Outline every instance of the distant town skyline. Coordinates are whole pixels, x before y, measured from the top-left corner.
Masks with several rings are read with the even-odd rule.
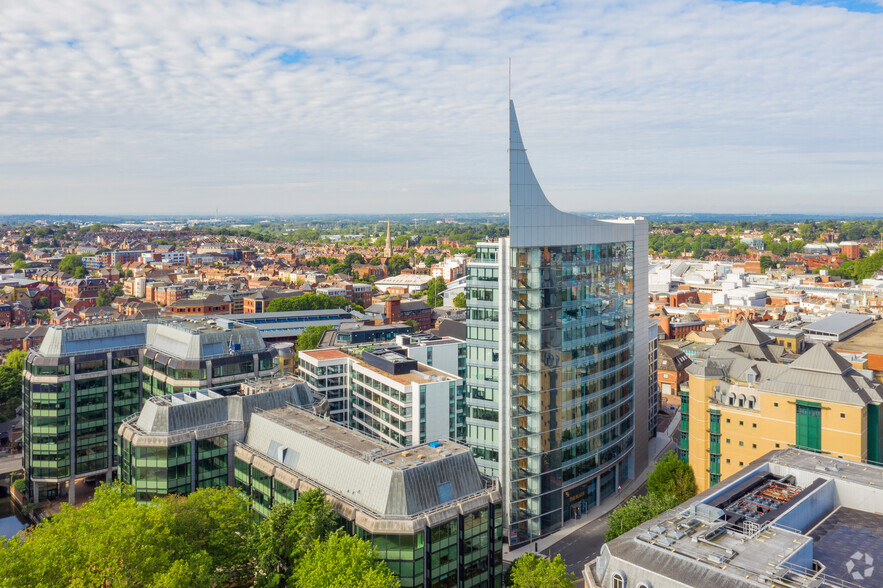
[[[551,201],[562,210],[589,211],[850,214],[877,214],[883,182],[883,76],[883,1],[746,2],[713,0],[654,2],[518,2],[479,0],[402,7],[381,2],[167,2],[161,6],[75,0],[38,0],[0,5],[0,214],[288,215],[333,213],[488,212],[507,210],[507,60],[512,57],[512,93],[524,118],[533,166]]]

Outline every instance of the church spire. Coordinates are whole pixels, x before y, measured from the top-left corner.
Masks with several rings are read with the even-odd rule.
[[[392,248],[390,226],[390,221],[388,218],[387,223],[386,239],[384,251],[384,256],[388,258],[392,256]]]

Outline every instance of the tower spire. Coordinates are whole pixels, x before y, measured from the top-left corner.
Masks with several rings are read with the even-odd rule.
[[[387,219],[387,224],[386,239],[384,251],[384,256],[388,258],[392,256],[391,234],[390,229],[390,221],[391,220]]]

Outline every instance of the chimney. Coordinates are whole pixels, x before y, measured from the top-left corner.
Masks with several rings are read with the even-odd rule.
[[[400,307],[401,303],[400,297],[393,296],[386,300],[385,305],[386,324],[394,323],[400,321],[401,313]]]

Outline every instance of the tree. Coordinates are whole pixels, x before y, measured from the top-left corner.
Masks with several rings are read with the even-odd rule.
[[[374,546],[370,542],[339,532],[328,537],[327,541],[315,540],[293,573],[294,585],[298,588],[395,588],[401,585],[384,561],[378,559]]]
[[[461,292],[453,298],[453,306],[456,308],[466,308],[466,297],[465,292]]]
[[[92,500],[78,507],[62,504],[59,513],[9,540],[0,540],[0,575],[6,584],[20,586],[158,586],[169,587],[227,585],[236,574],[235,567],[250,557],[240,536],[249,538],[253,524],[244,495],[232,489],[202,489],[186,497],[160,498],[148,505],[135,501],[133,488],[117,483],[99,486]]]
[[[0,368],[0,402],[6,403],[17,399],[20,402],[14,402],[14,408],[20,404],[25,353],[19,350],[12,350],[7,355],[5,362]]]
[[[419,245],[427,247],[436,247],[438,243],[437,238],[430,236],[425,236],[420,239]]]
[[[28,263],[24,260],[19,259],[15,261],[12,265],[12,266],[14,270],[23,270],[27,268],[28,267]]]
[[[244,579],[252,574],[252,555],[250,551],[251,535],[255,525],[254,517],[244,496],[233,487],[207,489],[193,493],[185,497],[174,495],[164,499],[160,503],[165,510],[170,532],[191,549],[205,552],[209,557],[210,569],[217,570],[224,569],[226,578],[237,577]]]
[[[759,259],[761,272],[764,273],[771,267],[773,266],[773,262],[771,257],[767,255],[762,255]]]
[[[392,244],[396,247],[403,247],[407,245],[409,241],[407,235],[401,235],[395,238],[394,237]]]
[[[441,294],[448,288],[441,276],[430,280],[427,284],[427,304],[432,308],[440,307],[443,303],[443,298]]]
[[[424,259],[424,264],[428,267],[430,267],[438,262],[437,258],[434,255],[430,254],[431,255],[427,255]]]
[[[550,560],[529,552],[515,561],[509,573],[510,585],[515,588],[571,588],[576,580],[576,576],[567,572],[566,565],[560,554],[556,555],[554,559]]]
[[[122,284],[117,283],[112,285],[108,288],[109,295],[113,297],[124,296],[124,289]]]
[[[636,496],[623,503],[608,515],[608,528],[605,533],[605,541],[610,541],[640,524],[681,503],[675,496],[667,495],[649,494],[645,496]]]
[[[274,253],[278,255],[278,254],[282,253],[285,249],[282,245],[280,245],[275,248]]]
[[[257,585],[271,587],[290,585],[291,574],[301,559],[312,546],[315,541],[325,541],[333,532],[342,527],[337,516],[323,492],[317,488],[301,494],[295,504],[279,504],[273,507],[268,518],[260,522],[254,535],[252,551],[255,555],[255,580]]]
[[[652,472],[648,475],[647,482],[648,493],[660,495],[673,495],[680,503],[695,495],[697,488],[692,467],[687,463],[679,459],[675,451],[669,451],[657,462]]]
[[[109,306],[112,300],[107,290],[99,290],[97,294],[96,301],[96,306]]]
[[[344,308],[351,303],[343,297],[330,297],[324,294],[317,294],[309,293],[300,296],[274,299],[267,305],[266,312],[294,311],[311,310],[322,310],[338,308]]]
[[[78,255],[73,254],[65,256],[59,263],[58,270],[69,274],[75,278],[81,278],[85,277],[85,267],[82,258]]]
[[[408,320],[404,322],[409,325],[412,329],[413,332],[416,333],[420,331],[420,327],[418,322],[416,320],[412,319],[408,319]]]
[[[408,259],[404,255],[396,254],[390,257],[387,264],[388,276],[394,276],[400,274],[403,270],[411,267]]]
[[[24,261],[25,257],[24,253],[16,251],[10,254],[6,263],[13,264],[18,261]]]
[[[334,329],[329,325],[314,325],[305,327],[301,334],[297,338],[296,345],[296,349],[298,352],[315,349],[318,347],[319,342],[326,331]]]

